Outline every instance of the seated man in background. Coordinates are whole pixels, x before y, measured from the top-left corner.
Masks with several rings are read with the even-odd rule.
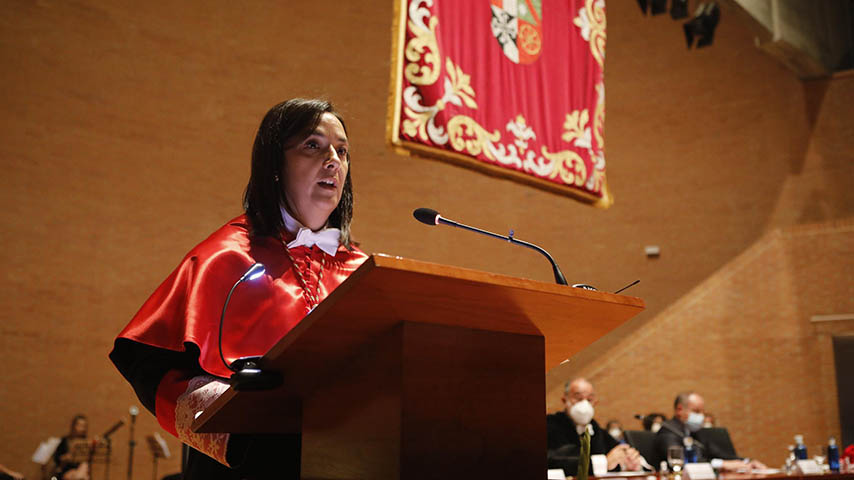
[[[621,422],[615,419],[607,421],[606,428],[607,432],[616,440],[621,443],[625,442],[625,437]]]
[[[674,402],[674,414],[673,418],[664,422],[656,435],[655,441],[656,465],[667,459],[667,449],[672,446],[684,446],[684,438],[692,437],[694,446],[697,450],[697,462],[712,462],[714,467],[726,471],[734,471],[766,468],[764,464],[756,460],[744,459],[728,453],[714,444],[704,444],[697,440],[696,434],[704,425],[704,398],[695,392],[685,392],[678,394]]]
[[[716,418],[712,413],[706,412],[705,413],[705,417],[704,421],[703,428],[713,428],[717,427]]]
[[[662,424],[666,421],[665,415],[660,413],[656,413],[654,412],[642,417],[642,423],[645,431],[650,431],[653,433],[657,433],[660,429]]]
[[[590,433],[590,455],[606,455],[608,470],[634,471],[641,469],[641,456],[636,450],[625,444],[621,444],[598,425],[594,418],[594,406],[597,402],[592,384],[583,378],[578,378],[566,384],[562,400],[565,406],[564,410],[547,416],[547,448],[548,468],[562,468],[566,475],[574,476],[577,472],[580,452],[581,436],[585,429]],[[593,474],[592,465],[588,471]]]

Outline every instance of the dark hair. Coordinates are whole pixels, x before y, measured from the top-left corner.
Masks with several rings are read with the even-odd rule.
[[[284,192],[277,180],[285,175],[282,169],[286,150],[291,146],[309,136],[319,124],[323,113],[331,113],[340,121],[346,134],[346,124],[330,103],[324,100],[296,98],[280,103],[272,107],[265,115],[259,127],[253,147],[250,177],[244,195],[244,208],[250,223],[252,236],[278,236],[284,228],[280,207],[287,204]],[[353,193],[351,175],[348,169],[340,202],[330,215],[328,221],[329,226],[341,229],[341,243],[351,250],[350,229],[353,211]],[[348,165],[350,162],[350,155],[348,151],[347,156]]]
[[[80,420],[83,420],[88,422],[88,420],[86,416],[82,414],[77,414],[75,415],[74,415],[71,421],[70,428],[70,435],[72,435],[75,433],[74,431],[76,423]]]
[[[686,391],[678,394],[674,401],[674,410],[680,405],[684,405],[689,401],[689,397],[695,393],[694,391]]]
[[[661,418],[662,420],[666,419],[665,415],[661,413],[650,413],[643,417],[642,423],[645,430],[650,431],[653,424],[657,418]]]

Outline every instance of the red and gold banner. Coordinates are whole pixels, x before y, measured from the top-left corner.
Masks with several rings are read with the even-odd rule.
[[[606,186],[604,152],[604,104],[605,0],[398,0],[389,131],[390,142],[402,152],[429,155],[557,191],[604,207],[612,202]]]

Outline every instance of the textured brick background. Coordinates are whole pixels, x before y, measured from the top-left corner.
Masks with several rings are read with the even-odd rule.
[[[600,400],[597,416],[601,422],[616,417],[628,428],[641,429],[640,422],[631,419],[633,413],[672,412],[672,402],[679,391],[695,389],[705,397],[706,410],[715,414],[719,425],[728,427],[739,455],[761,459],[771,466],[781,466],[794,433],[804,433],[808,448],[814,450],[831,435],[840,438],[831,338],[809,319],[814,316],[854,311],[854,221],[842,221],[828,224],[806,225],[770,233],[619,344],[602,355],[603,360],[577,374],[585,375],[595,384]],[[554,383],[549,396],[554,409],[558,408],[562,386]],[[854,335],[854,321],[840,321],[836,333]]]
[[[389,0],[369,2],[151,2],[38,0],[5,2],[0,19],[0,162],[0,223],[0,349],[4,356],[0,372],[0,462],[32,475],[31,453],[44,437],[64,434],[73,413],[88,413],[93,433],[103,432],[137,400],[106,358],[114,336],[187,250],[239,211],[255,129],[267,107],[288,97],[324,95],[334,100],[347,118],[353,145],[356,216],[354,232],[364,249],[551,282],[550,268],[536,253],[450,229],[428,229],[410,219],[413,208],[430,205],[452,218],[502,232],[514,227],[518,237],[549,248],[570,280],[612,291],[639,277],[643,282],[628,292],[646,300],[648,310],[549,376],[549,403],[554,407],[554,386],[579,373],[590,374],[604,395],[600,413],[624,419],[639,410],[667,408],[676,390],[690,386],[704,391],[711,409],[731,428],[738,449],[776,463],[795,429],[808,435],[811,445],[836,429],[832,412],[832,363],[806,320],[814,313],[851,313],[850,290],[825,290],[820,283],[801,284],[811,275],[841,276],[836,285],[851,286],[850,236],[842,225],[854,215],[854,76],[804,83],[753,47],[754,26],[727,1],[712,48],[686,51],[679,21],[641,16],[634,1],[608,2],[606,156],[615,205],[604,212],[559,196],[434,161],[395,156],[384,139],[393,3]],[[125,474],[127,429],[116,433],[113,476]],[[143,443],[136,449],[135,476],[149,479],[151,459]],[[811,237],[792,226],[823,223],[830,233]],[[738,276],[737,286],[720,280],[735,265],[756,266]],[[138,439],[159,427],[144,413],[137,424]],[[661,245],[662,257],[649,261],[642,253],[647,244]],[[177,470],[177,459],[161,463],[161,474]],[[702,349],[682,341],[687,338],[704,339]],[[632,366],[631,378],[619,371]]]

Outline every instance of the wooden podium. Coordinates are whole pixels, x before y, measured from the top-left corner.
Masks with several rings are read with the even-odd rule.
[[[545,372],[611,331],[645,308],[641,299],[376,254],[368,260],[263,357],[262,368],[281,371],[286,383],[275,391],[239,392],[229,389],[196,419],[192,429],[201,432],[267,433],[302,432],[302,477],[308,479],[433,479],[491,478],[542,479],[546,472]]]

